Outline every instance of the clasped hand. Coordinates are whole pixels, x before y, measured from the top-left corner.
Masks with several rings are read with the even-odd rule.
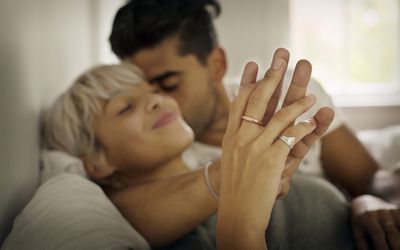
[[[221,169],[220,196],[217,231],[221,232],[222,229],[218,230],[218,225],[224,225],[225,229],[229,228],[228,232],[235,233],[235,225],[247,226],[250,228],[242,228],[247,232],[252,231],[252,235],[263,235],[267,227],[271,211],[276,198],[287,193],[290,178],[312,144],[326,131],[334,116],[332,109],[326,107],[319,110],[312,119],[295,124],[296,119],[311,108],[316,102],[316,96],[310,95],[305,97],[306,90],[311,74],[311,64],[304,60],[297,63],[292,82],[281,109],[275,113],[281,92],[281,88],[289,59],[289,53],[283,49],[278,49],[275,53],[271,66],[267,71],[263,79],[256,81],[258,68],[256,64],[251,62],[246,65],[242,77],[238,96],[231,103],[229,118],[226,132],[223,140]],[[295,138],[292,146],[288,144],[278,138],[282,136]],[[256,123],[243,118],[243,116],[252,118]]]

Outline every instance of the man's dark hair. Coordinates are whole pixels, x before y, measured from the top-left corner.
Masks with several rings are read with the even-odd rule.
[[[220,14],[220,4],[215,0],[130,0],[127,4],[120,8],[117,13],[114,20],[111,34],[109,40],[111,44],[112,51],[121,59],[132,56],[143,48],[150,48],[159,44],[167,38],[174,36],[178,36],[179,42],[178,53],[181,55],[194,54],[200,62],[204,64],[208,55],[217,44],[217,39],[215,30],[213,24],[213,18]]]

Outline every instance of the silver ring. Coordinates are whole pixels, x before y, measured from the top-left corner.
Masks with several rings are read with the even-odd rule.
[[[262,125],[262,122],[261,121],[254,118],[248,116],[242,115],[241,118],[246,121],[259,125]]]
[[[294,137],[289,137],[282,135],[278,138],[281,140],[291,149],[292,149],[295,144],[295,142],[296,138]]]

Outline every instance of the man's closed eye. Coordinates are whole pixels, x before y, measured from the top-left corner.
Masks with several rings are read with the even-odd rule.
[[[167,92],[171,92],[177,90],[179,86],[179,84],[177,83],[169,84],[171,83],[165,84],[167,83],[160,83],[159,85],[161,89],[162,90]]]

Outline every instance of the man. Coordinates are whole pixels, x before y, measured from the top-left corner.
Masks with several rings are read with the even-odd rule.
[[[225,130],[229,100],[227,92],[222,83],[226,68],[226,64],[224,52],[218,45],[216,36],[212,22],[212,16],[220,13],[219,5],[213,1],[145,1],[132,1],[120,9],[114,21],[113,29],[110,40],[113,51],[123,60],[128,60],[142,68],[148,79],[177,100],[183,112],[185,118],[195,131],[197,141],[204,144],[196,144],[216,155],[219,153],[205,146],[209,145],[219,147]],[[377,165],[346,126],[342,124],[337,127],[321,140],[321,158],[325,174],[333,181],[345,189],[354,197],[365,193],[371,185],[371,181],[378,169]],[[399,233],[395,223],[399,221],[397,208],[377,198],[370,196],[361,196],[354,203],[354,232],[361,247],[368,244],[367,240],[371,240],[377,249],[395,248],[400,246]],[[282,181],[282,194],[287,193],[289,180],[298,164],[289,164]],[[373,204],[373,210],[365,204]],[[348,152],[352,152],[352,157],[348,157]],[[207,11],[206,7],[215,11]]]

